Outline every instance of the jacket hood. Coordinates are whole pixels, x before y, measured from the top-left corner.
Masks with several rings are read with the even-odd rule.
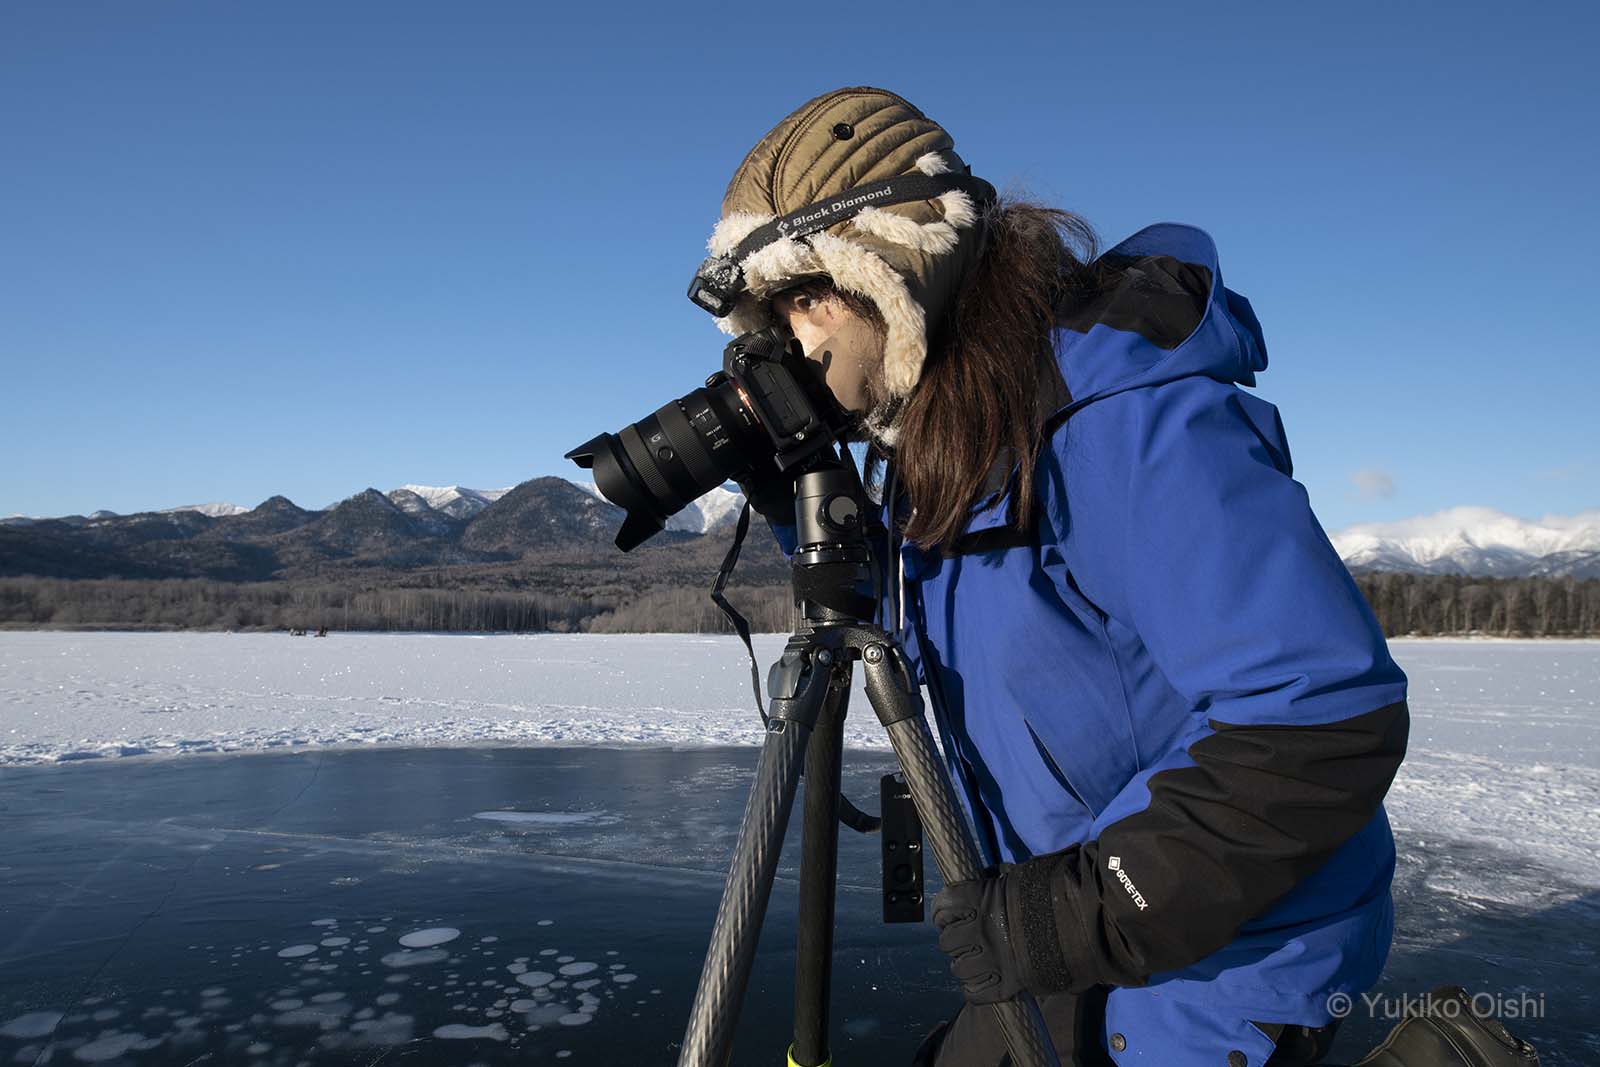
[[[1267,367],[1267,353],[1261,327],[1247,299],[1224,286],[1215,243],[1206,231],[1182,223],[1160,223],[1143,228],[1104,253],[1098,261],[1123,269],[1118,285],[1067,316],[1055,339],[1056,359],[1071,400],[1058,406],[1046,422],[1047,436],[1075,411],[1106,396],[1197,375],[1254,387],[1256,373]],[[1015,465],[1006,480],[992,479],[998,489],[973,505],[967,534],[1006,524]]]
[[[1255,373],[1267,367],[1267,352],[1259,323],[1247,299],[1224,286],[1214,240],[1204,230],[1183,224],[1161,223],[1142,229],[1107,251],[1100,259],[1128,270],[1115,292],[1057,333],[1057,359],[1073,401],[1057,410],[1056,420],[1104,396],[1197,374],[1254,387]]]

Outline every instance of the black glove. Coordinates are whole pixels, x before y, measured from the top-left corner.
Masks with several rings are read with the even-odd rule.
[[[1075,848],[1031,859],[999,873],[991,869],[978,879],[947,885],[934,897],[932,918],[939,931],[939,946],[951,959],[951,970],[961,984],[968,1003],[989,1004],[1012,999],[1025,990],[1036,995],[1067,990],[1072,983],[1054,918],[1050,892],[1050,876],[1057,864],[1069,860]]]
[[[1006,907],[1007,877],[1000,874],[945,886],[933,899],[932,919],[939,931],[939,948],[951,958],[951,971],[960,982],[966,999],[973,1004],[987,1004],[1011,1000],[1024,988],[1022,947],[1014,942],[1021,930],[1012,924]]]

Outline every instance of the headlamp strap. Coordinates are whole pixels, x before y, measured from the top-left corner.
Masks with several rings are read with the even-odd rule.
[[[918,173],[900,176],[854,187],[829,200],[814,202],[770,221],[747,235],[731,252],[710,257],[702,263],[688,289],[689,300],[718,317],[725,317],[733,311],[740,293],[746,290],[741,264],[756,251],[781,239],[807,236],[854,217],[867,208],[932,199],[952,191],[963,191],[983,206],[993,202],[997,195],[989,183],[968,173],[928,175]]]
[[[757,250],[785,237],[797,237],[810,235],[853,217],[866,208],[931,199],[956,190],[965,192],[979,203],[989,203],[995,199],[995,191],[987,181],[967,174],[948,174],[932,175],[914,174],[900,176],[855,187],[830,200],[814,202],[775,219],[747,235],[727,257],[737,264]]]

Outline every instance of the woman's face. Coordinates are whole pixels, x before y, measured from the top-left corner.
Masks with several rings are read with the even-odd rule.
[[[820,366],[826,384],[841,406],[852,412],[864,413],[870,405],[869,376],[876,372],[882,361],[883,341],[875,327],[836,298],[814,296],[802,287],[779,293],[772,298],[771,305],[777,321],[788,326],[800,343],[807,357]]]

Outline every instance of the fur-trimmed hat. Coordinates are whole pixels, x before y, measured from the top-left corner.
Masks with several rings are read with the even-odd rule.
[[[892,445],[898,433],[897,415],[920,378],[927,353],[929,326],[937,324],[981,250],[980,206],[962,189],[950,189],[932,198],[864,208],[845,221],[805,236],[783,236],[748,253],[740,262],[746,291],[718,327],[736,336],[770,324],[769,299],[775,293],[808,277],[827,275],[838,288],[868,298],[881,312],[886,328],[883,376],[889,394],[878,410],[868,413],[867,426],[882,443]],[[909,175],[961,174],[967,169],[947,132],[898,95],[868,86],[838,89],[811,100],[787,116],[749,152],[730,181],[708,247],[713,256],[729,256],[748,235],[779,217],[869,183]]]

